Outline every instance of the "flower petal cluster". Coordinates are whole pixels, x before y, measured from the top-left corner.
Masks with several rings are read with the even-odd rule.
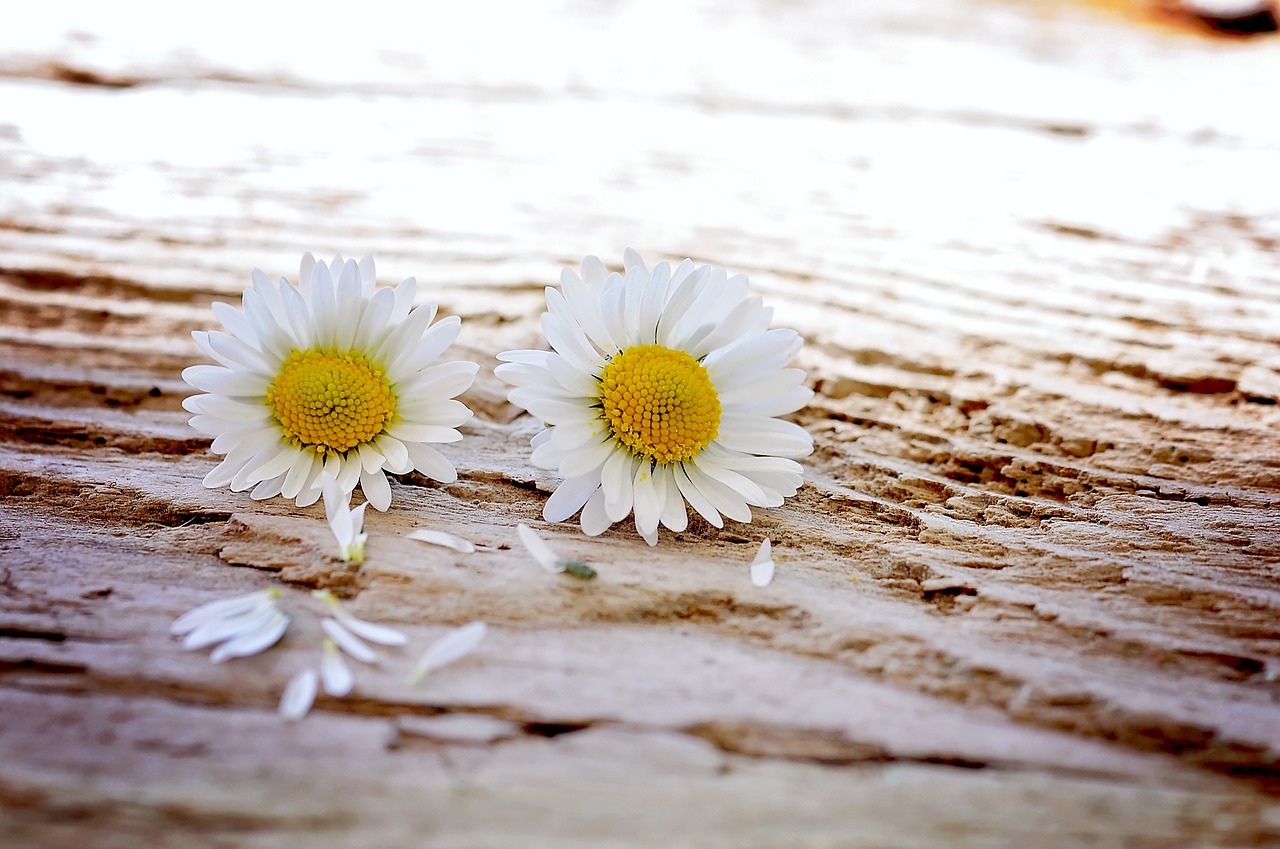
[[[752,507],[776,507],[798,490],[804,470],[795,460],[812,452],[812,438],[800,426],[779,418],[802,408],[811,396],[802,370],[787,367],[803,345],[794,330],[769,328],[773,312],[748,291],[746,276],[686,260],[674,269],[663,261],[650,270],[634,251],[626,251],[624,273],[610,273],[597,257],[584,258],[580,274],[566,268],[559,289],[547,288],[542,327],[552,351],[523,350],[503,352],[496,375],[513,386],[508,399],[548,425],[533,438],[532,463],[541,468],[557,470],[564,479],[545,505],[544,519],[558,523],[580,512],[581,529],[593,537],[632,514],[637,532],[651,545],[657,542],[659,524],[677,532],[687,528],[689,507],[717,528],[725,518],[749,523]]]
[[[257,654],[271,647],[283,636],[292,618],[277,608],[276,601],[280,595],[279,590],[269,589],[240,596],[217,600],[197,607],[175,620],[170,629],[172,634],[183,637],[182,647],[192,651],[216,645],[210,656],[211,662],[220,663],[229,659]]]
[[[327,605],[329,615],[321,621],[321,627],[325,634],[318,667],[307,667],[296,673],[286,687],[278,708],[280,716],[292,721],[301,720],[310,710],[321,686],[329,696],[340,697],[348,695],[354,686],[354,675],[343,654],[361,663],[372,664],[380,661],[378,653],[369,643],[393,647],[405,645],[408,636],[398,630],[358,618],[345,609],[337,597],[325,590],[316,590],[311,596]]]
[[[205,487],[249,491],[256,500],[282,495],[305,507],[321,497],[321,474],[329,473],[346,493],[359,486],[375,509],[386,510],[392,495],[386,475],[415,471],[442,482],[456,481],[454,465],[432,445],[461,440],[457,427],[471,417],[471,411],[454,397],[469,388],[479,367],[471,362],[435,362],[457,338],[461,321],[455,316],[434,322],[438,307],[433,301],[415,307],[416,281],[410,277],[394,288],[376,288],[374,259],[319,261],[307,254],[302,258],[298,287],[283,279],[274,285],[256,268],[239,310],[221,301],[212,308],[224,331],[193,332],[195,342],[217,365],[196,365],[183,371],[184,380],[203,393],[184,400],[194,428],[213,437],[212,451],[225,457],[204,479]]]

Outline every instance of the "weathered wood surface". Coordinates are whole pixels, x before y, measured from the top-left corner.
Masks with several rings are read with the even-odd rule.
[[[1280,625],[1280,211],[1276,41],[1218,42],[1050,3],[870,2],[461,8],[419,26],[374,3],[345,18],[287,18],[262,3],[159,35],[102,3],[0,31],[0,512],[0,844],[7,846],[1256,846],[1280,840]],[[585,252],[616,262],[627,244],[655,259],[689,256],[738,269],[809,342],[801,360],[819,393],[799,417],[818,441],[805,489],[785,506],[719,532],[700,523],[653,551],[622,529],[589,541],[568,525],[543,528],[560,548],[599,567],[598,582],[572,586],[538,571],[514,542],[514,522],[535,519],[554,479],[525,463],[534,423],[505,404],[492,353],[536,343],[541,289]],[[185,423],[179,370],[200,358],[187,333],[211,325],[210,301],[237,298],[252,266],[293,277],[301,251],[374,253],[388,283],[413,273],[463,323],[462,352],[483,364],[455,485],[400,479],[391,512],[370,517],[369,562],[354,578],[335,562],[320,512],[199,487],[214,458]],[[340,588],[360,613],[407,628],[419,645],[450,625],[481,617],[495,629],[476,657],[413,688],[402,683],[405,660],[360,672],[357,692],[288,727],[273,712],[285,680],[315,655],[313,622],[266,655],[215,667],[171,641],[168,622],[198,602],[275,583]],[[399,538],[417,525],[453,530],[486,546],[468,557]],[[745,565],[763,535],[775,540],[780,575],[768,590],[750,587]]]

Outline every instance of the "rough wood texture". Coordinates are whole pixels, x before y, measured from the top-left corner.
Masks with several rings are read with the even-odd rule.
[[[5,846],[725,846],[1260,846],[1280,840],[1280,626],[1280,264],[1276,41],[1215,41],[1051,3],[903,2],[640,4],[453,9],[432,27],[407,26],[392,9],[364,3],[356,20],[281,19],[264,3],[157,38],[105,3],[0,31],[0,440],[0,842]],[[805,488],[791,503],[721,532],[700,523],[653,551],[625,530],[588,541],[568,525],[543,528],[561,549],[598,566],[592,585],[552,579],[513,546],[515,522],[535,520],[554,479],[525,463],[534,423],[504,403],[492,353],[536,343],[541,289],[587,252],[615,263],[627,244],[655,259],[689,256],[738,269],[810,343],[801,358],[819,394],[799,416],[818,441]],[[214,459],[181,410],[180,368],[200,359],[187,332],[211,325],[210,301],[236,298],[253,266],[292,276],[306,251],[376,254],[384,281],[414,274],[464,325],[462,353],[482,363],[456,485],[400,479],[391,512],[370,517],[369,562],[357,576],[336,563],[320,512],[199,487]],[[285,680],[315,656],[317,630],[307,618],[271,653],[215,667],[170,640],[168,622],[198,602],[275,583],[338,588],[360,614],[404,626],[420,645],[450,625],[481,617],[495,629],[476,657],[412,688],[402,682],[408,656],[360,672],[357,692],[288,727],[273,712]],[[463,534],[485,547],[467,557],[400,538],[422,524]],[[775,540],[779,577],[766,591],[749,586],[745,565],[763,535]]]

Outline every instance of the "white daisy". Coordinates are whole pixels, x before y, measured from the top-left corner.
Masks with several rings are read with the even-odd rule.
[[[553,351],[524,350],[501,353],[497,375],[515,387],[508,398],[548,425],[532,440],[534,465],[557,470],[565,479],[546,503],[543,514],[546,521],[563,521],[581,510],[581,529],[593,537],[634,512],[635,528],[651,546],[657,542],[659,523],[678,533],[688,525],[686,503],[713,526],[723,527],[722,516],[749,523],[751,506],[776,507],[802,484],[802,467],[793,460],[811,453],[813,439],[801,427],[778,418],[802,408],[813,393],[803,385],[804,371],[787,367],[803,344],[794,330],[768,328],[773,312],[748,292],[746,277],[686,260],[673,270],[665,261],[649,271],[634,250],[625,253],[625,274],[610,273],[596,256],[584,258],[580,274],[564,269],[559,290],[547,287],[542,327]]]
[[[204,480],[205,487],[248,491],[257,500],[281,494],[306,507],[321,496],[320,475],[328,471],[346,493],[361,485],[368,502],[380,511],[388,508],[392,496],[385,473],[402,474],[414,469],[443,483],[457,480],[454,465],[430,444],[461,440],[457,427],[471,417],[471,411],[454,397],[469,388],[479,367],[471,362],[432,363],[457,339],[461,321],[453,316],[432,324],[438,308],[434,301],[413,308],[417,282],[411,277],[393,288],[375,289],[374,259],[316,262],[309,253],[303,256],[298,289],[282,278],[276,286],[255,268],[252,287],[243,294],[243,312],[221,302],[212,307],[226,331],[193,332],[197,345],[220,365],[196,365],[183,371],[184,380],[202,392],[183,401],[196,430],[215,437],[211,450],[226,457]]]

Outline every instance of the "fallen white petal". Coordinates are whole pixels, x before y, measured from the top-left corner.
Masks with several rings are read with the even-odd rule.
[[[561,561],[543,539],[531,528],[523,523],[518,523],[517,528],[518,536],[525,547],[538,563],[546,570],[553,573],[564,572],[564,567]]]
[[[291,620],[288,616],[278,611],[273,611],[273,616],[268,619],[259,627],[252,631],[246,632],[223,644],[213,651],[210,656],[211,663],[219,663],[228,659],[253,655],[261,652],[274,645],[284,634]]]
[[[428,543],[453,549],[462,553],[473,553],[476,549],[475,545],[469,541],[445,532],[420,529],[411,532],[406,535],[408,538]]]
[[[404,645],[408,638],[404,633],[395,629],[357,618],[341,607],[335,606],[333,612],[336,619],[350,631],[360,638],[382,645],[391,646],[397,646]]]
[[[354,682],[354,677],[350,668],[342,658],[333,639],[326,639],[324,646],[320,672],[325,692],[331,696],[340,697],[347,695],[352,689]]]
[[[331,618],[326,618],[321,624],[323,630],[341,649],[355,659],[364,663],[373,663],[376,659],[375,652],[350,631],[336,620]]]
[[[189,632],[182,641],[182,648],[189,650],[196,650],[229,640],[254,631],[273,620],[277,612],[273,606],[266,606],[228,617],[216,619],[202,624]]]
[[[769,585],[773,579],[775,570],[775,564],[772,558],[771,542],[767,537],[761,545],[750,566],[750,575],[751,581],[754,586],[763,588]]]
[[[333,617],[343,626],[358,637],[381,645],[392,646],[404,645],[408,638],[404,633],[395,629],[357,618],[344,608],[336,596],[326,590],[316,590],[311,593],[314,598],[323,601],[330,606]]]
[[[170,627],[170,632],[175,635],[185,635],[206,622],[236,615],[250,610],[272,600],[274,590],[262,590],[250,594],[217,600],[198,606],[179,617]]]
[[[290,680],[286,687],[279,704],[278,711],[283,718],[290,721],[297,721],[304,717],[312,707],[317,693],[317,673],[312,669],[305,669],[294,675]]]
[[[409,676],[410,683],[416,681],[425,675],[455,662],[473,651],[483,639],[487,631],[487,627],[484,622],[474,621],[449,632],[426,650]]]

